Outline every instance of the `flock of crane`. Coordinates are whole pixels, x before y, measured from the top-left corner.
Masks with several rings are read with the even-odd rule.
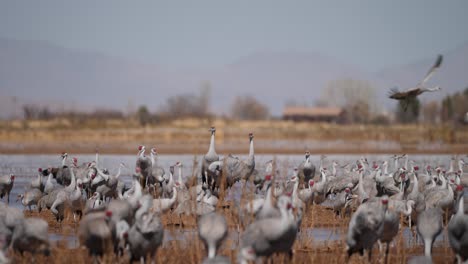
[[[32,180],[28,189],[18,197],[23,205],[31,210],[34,205],[38,211],[49,210],[60,224],[66,216],[66,212],[71,212],[78,226],[77,233],[81,245],[86,247],[92,256],[101,256],[108,252],[128,256],[131,261],[144,261],[148,258],[153,259],[158,248],[163,244],[164,228],[160,216],[169,212],[178,215],[197,215],[198,234],[206,246],[208,254],[203,263],[231,263],[229,258],[217,255],[217,250],[229,232],[225,217],[220,212],[224,192],[230,190],[236,182],[242,182],[241,188],[245,191],[247,183],[253,183],[255,190],[251,197],[243,202],[236,201],[231,208],[237,211],[241,223],[246,226],[241,235],[238,247],[238,263],[245,263],[278,253],[293,254],[292,247],[297,238],[305,211],[314,205],[329,207],[340,217],[351,215],[346,240],[348,256],[367,253],[370,261],[374,244],[386,244],[385,256],[387,261],[390,244],[401,228],[400,216],[405,217],[410,230],[416,230],[424,245],[424,261],[430,262],[433,242],[446,226],[450,244],[460,263],[468,261],[468,215],[464,213],[463,186],[466,176],[463,169],[466,164],[463,159],[453,157],[447,171],[439,164],[417,164],[406,155],[394,156],[388,161],[374,161],[371,166],[364,156],[354,163],[341,166],[334,160],[329,168],[324,164],[325,155],[321,158],[318,171],[312,162],[308,151],[304,160],[286,180],[282,178],[274,161],[268,161],[263,169],[256,168],[254,152],[254,135],[249,133],[249,155],[245,160],[229,155],[221,159],[215,150],[215,128],[212,126],[209,150],[202,158],[201,169],[190,178],[184,180],[181,162],[177,162],[167,170],[159,165],[157,149],[152,148],[148,157],[144,146],[139,147],[131,187],[127,187],[119,177],[125,164],[120,164],[117,175],[112,175],[100,166],[98,153],[94,161],[78,164],[76,157],[69,162],[67,153],[62,153],[62,166],[39,169],[37,179]],[[5,253],[8,248],[14,251],[49,254],[48,223],[41,218],[25,217],[22,210],[9,206],[2,202],[0,206],[0,263],[8,262]],[[10,202],[10,195],[15,179],[15,174],[0,177],[0,196]]]

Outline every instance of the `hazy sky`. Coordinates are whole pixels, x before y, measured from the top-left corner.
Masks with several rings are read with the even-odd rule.
[[[268,1],[252,0],[240,1],[204,0],[186,1],[169,0],[165,1],[66,1],[40,1],[0,0],[0,37],[19,39],[44,40],[61,46],[101,52],[146,62],[177,66],[195,66],[210,67],[230,63],[253,52],[264,51],[286,51],[317,52],[334,57],[344,62],[356,65],[366,70],[375,71],[389,66],[406,63],[446,52],[468,42],[468,0],[402,0],[380,1],[371,0],[315,1]]]

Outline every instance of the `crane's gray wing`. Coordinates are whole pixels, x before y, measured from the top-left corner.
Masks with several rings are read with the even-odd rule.
[[[421,87],[425,82],[427,82],[434,73],[441,65],[443,58],[443,56],[442,55],[438,55],[438,56],[435,63],[434,64],[429,70],[425,77],[424,78],[420,83],[418,83],[417,87]]]

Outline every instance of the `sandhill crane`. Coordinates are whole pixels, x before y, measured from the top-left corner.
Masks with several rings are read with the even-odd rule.
[[[216,213],[212,213],[201,216],[198,221],[198,232],[200,237],[205,245],[208,252],[208,259],[215,259],[217,249],[221,244],[226,237],[228,233],[227,224],[224,216]]]
[[[78,237],[81,245],[87,247],[90,255],[95,256],[101,256],[105,253],[111,251],[113,247],[113,241],[112,232],[113,228],[111,219],[112,215],[112,211],[107,211],[105,212],[95,212],[85,215],[81,221],[79,226],[78,233]]]
[[[64,217],[61,214],[56,208],[62,205],[69,200],[70,195],[75,191],[76,185],[76,180],[75,175],[72,168],[71,167],[69,168],[71,175],[71,181],[69,185],[57,193],[56,198],[50,209],[53,214],[60,220]]]
[[[140,184],[141,184],[144,189],[146,186],[147,177],[152,174],[151,173],[152,168],[151,165],[151,160],[149,157],[145,156],[145,152],[146,150],[145,146],[140,145],[138,148],[139,152],[138,152],[136,164],[136,168],[140,168],[141,172]]]
[[[133,180],[133,189],[129,190],[128,192],[124,194],[125,199],[131,204],[132,208],[136,209],[139,205],[139,201],[143,195],[142,190],[138,177],[134,177]]]
[[[329,195],[331,196],[329,199],[330,202],[325,202],[323,205],[327,208],[331,209],[335,212],[335,216],[339,216],[342,217],[342,213],[343,209],[346,209],[354,198],[358,196],[352,194],[351,192],[351,188],[347,187],[344,191],[340,192],[335,195]]]
[[[315,204],[320,204],[325,201],[326,197],[327,187],[327,176],[324,170],[322,168],[321,172],[322,178],[321,176],[321,181],[314,183],[314,185],[312,189],[314,193],[314,195],[313,200]]]
[[[71,175],[70,172],[69,167],[67,164],[68,157],[68,153],[63,152],[61,156],[62,161],[61,166],[56,169],[55,177],[57,182],[58,183],[62,185],[66,185],[70,183],[71,179]],[[77,158],[73,159],[73,163],[76,164],[76,159]]]
[[[163,176],[165,175],[165,171],[163,167],[159,165],[158,160],[158,155],[157,151],[155,147],[153,147],[150,152],[151,164],[151,175],[148,176],[147,181],[147,185],[152,186],[150,187],[155,188],[155,184],[158,183],[160,184],[165,180]]]
[[[129,224],[133,224],[134,218],[134,211],[131,205],[128,201],[123,200],[119,200],[113,199],[115,200],[111,200],[106,209],[112,212],[112,222],[113,220],[116,224],[117,223],[122,220],[126,221]]]
[[[176,186],[178,186],[178,183],[175,184],[177,185],[173,187],[172,196],[173,197],[167,198],[163,198],[153,199],[152,206],[152,211],[158,214],[160,214],[164,213],[168,211],[173,207],[177,200],[177,190]]]
[[[125,164],[120,162],[117,173],[116,175],[111,175],[103,173],[104,172],[99,169],[97,169],[97,171],[98,175],[92,179],[91,183],[91,187],[94,187],[96,191],[100,193],[103,197],[103,200],[106,201],[106,198],[117,197],[117,190],[119,179],[121,172],[122,168],[126,168]]]
[[[183,178],[182,173],[183,164],[179,161],[178,160],[174,166],[178,168],[178,173],[177,182],[178,182],[180,187],[182,188],[186,188],[187,187],[184,182]]]
[[[85,214],[91,211],[99,210],[105,208],[105,204],[104,203],[100,198],[100,193],[98,192],[94,192],[92,196],[86,201],[85,209],[84,210]]]
[[[259,210],[255,213],[256,219],[264,219],[269,218],[280,217],[281,215],[279,210],[277,209],[272,200],[273,199],[272,195],[273,191],[273,186],[270,185],[270,186],[267,191],[267,195],[266,196],[263,204]]]
[[[453,206],[454,193],[452,188],[450,188],[449,183],[448,185],[444,177],[442,176],[441,178],[443,182],[441,187],[440,189],[436,188],[432,191],[428,192],[425,196],[426,204],[426,208],[437,207],[441,208],[443,210],[447,209],[451,210]]]
[[[432,67],[431,67],[426,75],[423,80],[419,82],[416,86],[405,91],[400,91],[396,88],[391,89],[389,93],[389,98],[397,100],[404,100],[405,103],[404,108],[406,110],[410,99],[415,98],[421,94],[425,92],[432,92],[442,90],[439,86],[432,88],[428,88],[424,86],[425,84],[439,67],[440,67],[443,59],[443,55],[438,55],[436,61]]]
[[[83,189],[83,185],[80,178],[79,180],[78,178],[76,188],[72,193],[69,194],[68,202],[69,201],[68,206],[69,204],[70,209],[73,213],[74,221],[76,222],[78,216],[80,220],[81,219],[83,212],[85,208],[85,202],[83,199],[82,193]]]
[[[401,201],[396,201],[390,200],[390,204],[389,208],[385,213],[383,230],[379,238],[379,242],[386,243],[385,259],[385,263],[388,263],[388,257],[390,244],[394,238],[398,233],[400,225],[400,212],[407,216],[411,214],[412,208],[414,205],[414,201],[406,201],[406,208],[402,208]]]
[[[19,208],[10,207],[4,203],[0,203],[0,228],[1,232],[0,233],[3,234],[6,241],[5,246],[9,246],[11,242],[12,236],[17,224],[23,221],[24,217],[22,210],[18,209]]]
[[[436,238],[442,231],[443,226],[442,217],[442,210],[439,208],[428,208],[419,214],[417,220],[417,230],[420,236],[424,243],[424,252],[425,256],[431,258],[432,248],[434,242]]]
[[[211,176],[207,175],[208,168],[212,162],[219,161],[219,155],[216,153],[215,148],[215,134],[216,130],[215,127],[211,127],[209,131],[211,132],[211,136],[209,148],[208,152],[203,156],[202,163],[201,171],[202,177],[202,183],[208,183],[208,186],[212,184],[211,180]]]
[[[39,200],[37,205],[38,207],[38,211],[41,212],[43,208],[44,209],[50,209],[55,201],[57,197],[57,194],[64,188],[60,188],[54,190],[48,194],[47,195],[43,195]]]
[[[226,180],[225,188],[230,188],[237,182],[242,179],[243,180],[248,181],[253,172],[255,168],[254,144],[253,139],[254,138],[253,133],[249,133],[249,154],[246,160],[241,160],[241,159],[230,154],[226,157],[219,161],[212,162],[209,166],[208,169],[211,175],[217,175],[217,171],[220,171],[222,175]],[[214,187],[219,187],[221,181],[220,177],[215,177],[215,182],[213,187],[212,185],[212,190],[214,190]]]
[[[47,194],[51,193],[55,188],[56,190],[56,186],[52,181],[53,174],[51,168],[49,168],[48,171],[49,171],[47,180],[44,187],[44,193]]]
[[[114,246],[114,250],[118,256],[122,256],[124,252],[126,245],[126,241],[128,237],[128,232],[130,228],[130,226],[127,221],[123,220],[119,220],[121,221],[116,222],[115,232],[114,239],[115,237]]]
[[[131,261],[139,261],[143,262],[149,254],[149,258],[153,259],[159,246],[162,244],[164,232],[162,223],[156,214],[150,213],[144,213],[142,216],[135,219],[135,223],[128,232],[128,238],[129,249],[131,257]]]
[[[173,178],[174,170],[174,166],[170,166],[168,179],[163,186],[163,197],[166,198],[172,197],[173,191],[174,185],[175,187],[175,182]]]
[[[368,251],[368,257],[370,262],[372,254],[372,249],[375,243],[380,237],[383,231],[385,215],[388,207],[388,196],[384,196],[381,198],[374,202],[370,202],[361,204],[352,216],[349,224],[346,242],[348,255],[350,258],[354,253],[359,252],[362,256],[365,250]]]
[[[303,210],[305,207],[305,203],[299,198],[298,193],[298,188],[300,179],[297,176],[297,170],[296,168],[293,176],[292,176],[290,181],[294,183],[293,191],[292,194],[291,198],[292,200],[292,204],[294,208],[298,208],[299,210]]]
[[[42,173],[42,168],[39,168],[38,170],[38,174],[36,179],[31,181],[30,188],[34,188],[38,189],[42,191],[44,190],[44,185],[42,181],[43,174]]]
[[[297,224],[290,210],[292,207],[292,202],[290,198],[286,196],[282,196],[278,198],[278,205],[281,215],[280,217],[268,218],[256,221],[248,226],[242,235],[239,251],[239,256],[242,264],[250,260],[254,260],[258,257],[264,256],[268,257],[274,253],[282,253],[287,252],[291,255],[291,247],[295,240],[297,233]]]
[[[307,204],[311,201],[313,201],[313,199],[314,191],[313,193],[314,180],[310,179],[308,183],[308,187],[299,191],[298,196],[303,202]]]
[[[316,168],[315,167],[310,160],[310,152],[306,150],[305,155],[305,159],[298,167],[299,173],[298,171],[298,176],[300,180],[300,183],[304,183],[308,188],[309,180],[310,180],[315,177],[315,172]]]
[[[448,230],[449,242],[455,254],[457,255],[458,263],[465,263],[468,259],[468,215],[465,214],[464,209],[464,202],[463,195],[460,195],[458,202],[458,208],[457,213],[453,216],[449,222],[448,226]],[[463,186],[459,185],[458,189],[463,192]]]
[[[30,252],[33,254],[37,253],[41,253],[47,256],[50,254],[49,248],[48,233],[48,225],[46,221],[42,219],[38,218],[27,218],[22,221],[18,222],[14,230],[12,241],[12,248],[22,254],[24,252]]]
[[[418,214],[424,211],[426,207],[426,202],[425,204],[424,196],[419,190],[419,182],[418,177],[416,173],[414,173],[413,176],[413,186],[411,191],[407,196],[407,200],[413,200],[415,203],[415,207],[411,215],[410,216],[409,222],[409,226],[411,229],[412,222],[417,221],[418,217]]]
[[[10,175],[0,176],[0,199],[4,199],[3,198],[6,194],[7,198],[7,202],[9,205],[10,197],[10,193],[12,189],[14,184],[15,176],[14,174],[8,174]]]
[[[21,194],[17,197],[22,200],[21,201],[22,205],[29,208],[29,211],[32,211],[31,206],[36,205],[37,205],[38,201],[42,198],[43,194],[42,193],[39,189],[33,188],[28,190],[23,194]]]
[[[389,195],[390,196],[394,195],[400,192],[400,189],[395,185],[395,181],[392,176],[386,175],[382,175],[382,171],[379,167],[376,171],[375,180],[376,182],[377,196]]]

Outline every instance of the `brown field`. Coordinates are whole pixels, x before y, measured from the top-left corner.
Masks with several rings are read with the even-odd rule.
[[[114,154],[134,154],[136,146],[140,144],[157,147],[160,153],[175,154],[196,154],[205,152],[209,142],[208,128],[213,125],[217,127],[216,146],[219,153],[246,153],[248,148],[247,134],[254,131],[256,152],[281,154],[302,153],[306,148],[313,153],[434,153],[455,153],[464,154],[468,148],[468,126],[455,127],[450,125],[392,125],[388,126],[372,125],[342,125],[323,123],[311,123],[274,120],[270,121],[232,121],[221,119],[213,119],[199,120],[191,119],[177,120],[157,125],[142,127],[133,121],[109,120],[73,122],[61,119],[49,121],[0,121],[0,153],[17,153],[21,154],[38,153],[58,153],[65,150],[77,153],[94,153],[97,147],[101,153]]]

